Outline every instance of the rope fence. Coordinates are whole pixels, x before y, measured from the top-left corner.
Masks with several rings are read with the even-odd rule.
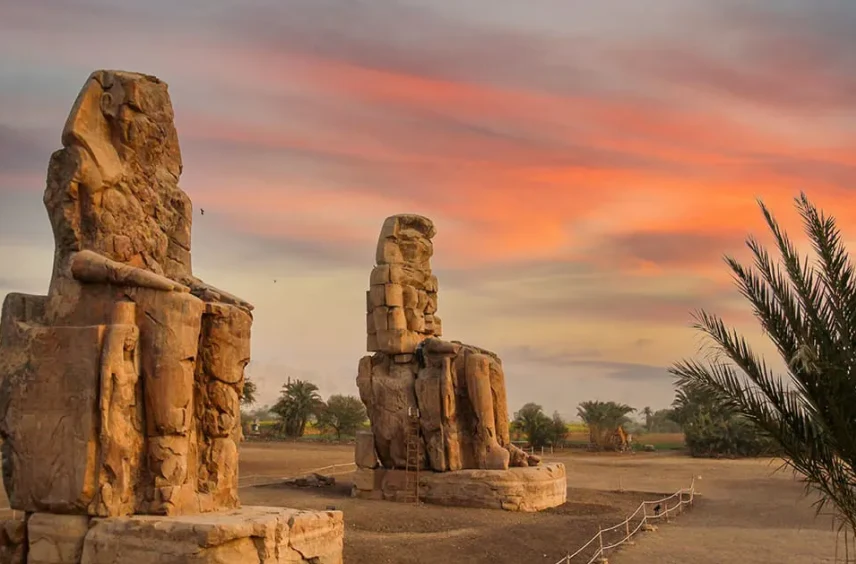
[[[242,489],[250,487],[264,486],[273,484],[307,475],[337,468],[349,467],[354,467],[356,463],[352,463],[336,464],[304,471],[297,475],[293,476],[279,477],[267,475],[256,475],[240,476],[238,480],[238,488]],[[325,474],[328,476],[343,474],[351,472],[351,469]]]
[[[555,564],[571,564],[575,562],[584,562],[588,564],[606,561],[606,552],[615,549],[631,540],[634,535],[650,526],[650,521],[657,521],[661,519],[668,521],[673,513],[682,513],[686,505],[692,507],[695,493],[695,476],[689,487],[681,489],[671,495],[658,500],[650,501],[643,501],[635,511],[626,519],[622,522],[609,528],[599,529],[597,534],[589,541],[575,552],[566,556]]]

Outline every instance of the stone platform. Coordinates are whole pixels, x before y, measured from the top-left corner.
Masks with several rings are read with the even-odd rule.
[[[532,467],[514,467],[507,470],[464,470],[438,473],[427,471],[420,472],[419,477],[420,500],[425,503],[449,506],[501,509],[512,511],[535,512],[564,504],[567,498],[567,487],[565,466],[561,463],[550,463]],[[405,492],[405,470],[399,470],[358,468],[355,474],[352,495],[357,498],[395,501],[403,501]]]
[[[106,518],[39,513],[30,515],[25,525],[19,512],[17,520],[7,517],[0,529],[0,561],[18,564],[190,564],[342,564],[344,525],[342,511],[314,512],[275,507],[245,507],[240,509],[202,514],[165,517],[144,515]]]

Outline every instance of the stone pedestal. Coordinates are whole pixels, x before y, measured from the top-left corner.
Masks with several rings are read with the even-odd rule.
[[[563,463],[550,463],[532,467],[516,467],[505,470],[465,470],[438,473],[426,471],[419,474],[419,493],[421,502],[439,505],[499,509],[513,511],[534,512],[562,505],[567,500],[567,487],[565,467]],[[393,501],[403,501],[405,492],[405,470],[376,468],[374,469],[358,468],[355,474],[352,495],[357,498]]]
[[[342,564],[344,525],[342,511],[317,512],[271,507],[245,507],[240,509],[195,515],[167,516],[138,515],[125,517],[93,518],[78,515],[32,514],[25,523],[20,512],[16,518],[8,516],[2,524],[3,536],[0,545],[0,562],[19,564],[274,564]]]
[[[27,537],[26,524],[23,512],[8,510],[0,510],[0,564],[26,564],[27,544]]]

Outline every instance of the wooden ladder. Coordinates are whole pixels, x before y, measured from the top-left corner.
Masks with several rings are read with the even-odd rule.
[[[405,483],[404,502],[410,503],[419,504],[419,474],[421,458],[421,450],[419,408],[410,406],[407,412],[406,445]]]

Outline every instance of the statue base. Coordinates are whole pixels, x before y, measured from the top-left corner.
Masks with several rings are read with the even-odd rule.
[[[0,528],[3,532],[0,554],[17,557],[2,561],[17,564],[121,564],[197,563],[202,564],[250,563],[257,564],[342,564],[344,525],[342,511],[315,512],[275,507],[244,507],[234,510],[170,517],[142,515],[107,518],[39,513],[29,515],[24,525],[22,512],[15,518],[7,516]]]
[[[419,498],[423,503],[451,506],[498,509],[511,511],[534,512],[562,505],[567,500],[567,486],[565,466],[561,463],[551,463],[530,467],[516,467],[505,470],[465,470],[437,473],[425,470],[419,472]],[[403,501],[407,499],[405,470],[376,468],[377,469],[358,468],[355,474],[352,496],[364,499]]]

